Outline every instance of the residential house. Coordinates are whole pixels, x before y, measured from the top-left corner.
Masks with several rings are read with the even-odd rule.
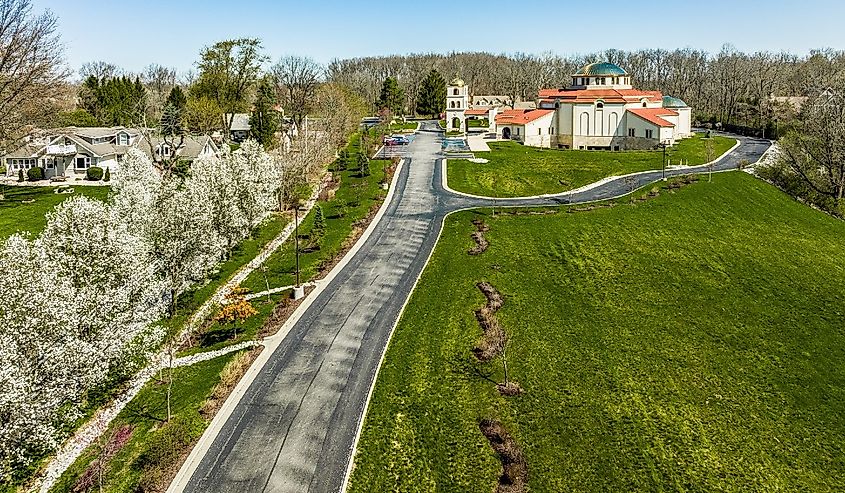
[[[236,113],[234,114],[226,114],[225,116],[227,123],[231,118],[230,140],[237,143],[241,143],[249,137],[251,129],[250,120],[250,114],[246,113]]]
[[[170,157],[174,151],[179,159],[189,161],[205,156],[217,155],[218,149],[211,139],[205,136],[201,137],[186,136],[181,147],[175,150],[160,139],[154,138],[152,145],[148,144],[141,130],[122,127],[71,127],[40,132],[40,134],[31,136],[22,146],[0,158],[5,166],[7,176],[16,177],[21,169],[25,174],[29,168],[40,167],[44,170],[45,178],[64,177],[62,178],[84,177],[88,169],[94,166],[110,170],[112,175],[117,173],[129,149],[138,148],[152,157]]]
[[[88,169],[95,166],[116,171],[128,150],[139,142],[141,135],[140,130],[121,127],[96,127],[84,128],[71,127],[49,131],[30,137],[24,145],[2,157],[8,176],[16,176],[21,169],[25,172],[32,167],[43,167],[46,178],[61,176],[65,177],[84,176]]]

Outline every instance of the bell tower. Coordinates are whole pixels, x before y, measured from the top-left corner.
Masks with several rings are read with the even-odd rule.
[[[465,112],[468,108],[468,87],[461,78],[456,78],[447,85],[446,110],[446,128],[447,132],[455,131],[466,132],[466,117]]]

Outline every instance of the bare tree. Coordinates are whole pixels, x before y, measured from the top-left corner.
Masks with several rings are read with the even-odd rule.
[[[270,70],[281,97],[282,105],[294,120],[299,127],[302,123],[315,101],[315,93],[325,73],[325,69],[311,58],[291,55],[281,58]]]
[[[714,148],[713,139],[709,137],[705,139],[705,149],[707,162],[708,172],[708,182],[712,182],[712,175],[714,167],[715,150]]]
[[[151,117],[156,118],[160,117],[164,110],[165,101],[171,89],[177,85],[176,70],[156,64],[151,64],[144,69],[141,75],[141,79],[148,92],[148,109]]]
[[[792,132],[780,141],[781,156],[792,171],[796,173],[814,192],[833,201],[836,209],[842,214],[842,202],[845,197],[845,100],[842,93],[831,89],[824,92],[808,105],[801,118],[801,129],[797,132]]]
[[[64,64],[63,52],[57,32],[57,21],[55,16],[47,11],[33,16],[30,0],[0,0],[0,150],[4,150],[16,144],[25,134],[28,127],[41,124],[49,120],[63,93],[64,83],[70,72]]]
[[[120,76],[123,72],[117,65],[103,61],[91,61],[83,64],[79,70],[80,77],[84,80],[92,76],[101,81]]]

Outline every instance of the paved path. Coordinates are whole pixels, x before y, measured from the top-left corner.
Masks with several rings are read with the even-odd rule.
[[[197,461],[182,468],[170,491],[213,492],[336,492],[342,487],[365,404],[383,351],[396,320],[434,246],[446,214],[459,209],[478,206],[505,205],[506,201],[464,197],[447,192],[442,186],[440,146],[441,133],[435,131],[435,123],[425,123],[408,149],[408,158],[398,178],[396,192],[381,221],[347,265],[326,285],[259,370],[240,400]],[[620,178],[584,192],[507,202],[507,205],[553,205],[604,199],[625,194],[630,186]],[[745,139],[734,154],[723,159],[715,169],[733,169],[741,158],[754,162],[768,147],[768,141]],[[661,171],[636,175],[638,186],[661,179]],[[667,171],[670,176],[696,170]]]

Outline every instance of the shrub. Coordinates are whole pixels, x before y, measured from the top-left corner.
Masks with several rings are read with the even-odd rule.
[[[19,169],[18,176],[18,182],[23,182],[24,180],[24,174],[22,169]]]
[[[27,172],[27,177],[28,181],[38,181],[44,179],[44,170],[39,167],[32,167]]]
[[[357,159],[358,163],[359,173],[361,177],[370,176],[371,172],[369,159],[367,157],[364,153],[359,153]]]
[[[110,173],[110,169],[106,167],[104,176],[102,181],[109,182],[111,178]]]
[[[316,204],[314,207],[315,211],[315,216],[314,223],[312,229],[312,234],[313,234],[320,238],[325,234],[326,229],[326,225],[324,213],[322,208],[320,204]]]
[[[347,169],[347,165],[349,158],[349,153],[347,149],[340,150],[339,156],[335,163],[335,171],[343,171]]]
[[[94,166],[87,169],[86,175],[86,180],[93,181],[99,181],[103,179],[104,174],[103,169],[99,167]]]

